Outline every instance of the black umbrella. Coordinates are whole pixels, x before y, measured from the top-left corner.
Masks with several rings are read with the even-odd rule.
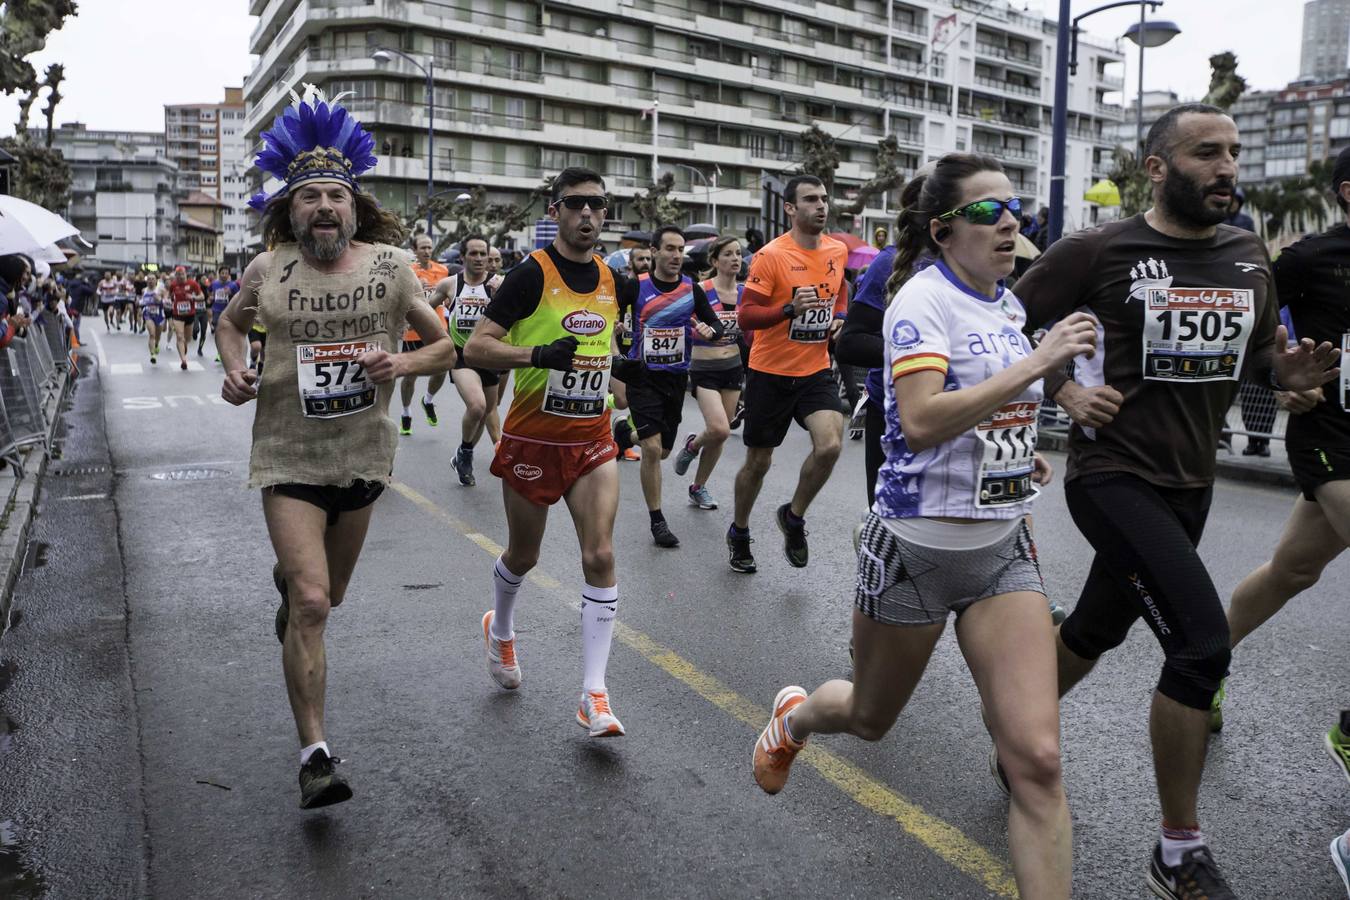
[[[637,229],[628,231],[623,235],[621,240],[626,241],[632,241],[642,243],[650,243],[651,239],[651,233]]]
[[[719,236],[720,232],[714,225],[705,223],[697,223],[682,230],[686,240],[692,240],[698,238],[706,238]]]

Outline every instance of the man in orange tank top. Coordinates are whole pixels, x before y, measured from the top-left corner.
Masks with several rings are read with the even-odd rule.
[[[432,237],[420,233],[413,239],[413,247],[416,257],[412,265],[413,272],[424,287],[424,298],[430,304],[434,289],[439,282],[448,276],[448,268],[432,258],[434,245]],[[416,376],[408,376],[401,380],[400,391],[402,410],[400,421],[400,435],[410,435],[412,422],[410,409],[415,390]],[[421,403],[428,425],[434,427],[438,425],[437,413],[432,399],[445,382],[446,373],[438,372],[429,377],[426,393],[422,397]],[[423,347],[423,342],[417,331],[410,326],[403,333],[401,350],[409,352]]]

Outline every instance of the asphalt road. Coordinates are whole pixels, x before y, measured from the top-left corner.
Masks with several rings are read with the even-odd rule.
[[[0,743],[0,894],[82,897],[976,897],[1012,895],[1003,798],[989,779],[976,693],[949,630],[911,704],[886,740],[815,739],[781,796],[763,796],[750,776],[751,747],[776,690],[845,675],[853,561],[849,535],[863,508],[861,445],[850,444],[810,517],[812,565],[796,571],[782,557],[771,510],[789,496],[807,441],[795,431],[777,455],[752,523],[760,572],[748,577],[728,570],[723,540],[741,447],[734,436],[710,487],[724,508],[710,513],[686,507],[681,482],[667,471],[667,515],[683,546],[670,552],[652,546],[634,464],[625,464],[616,548],[622,600],[608,684],[628,737],[597,744],[572,721],[580,684],[578,608],[581,576],[571,522],[556,510],[535,575],[523,588],[516,618],[525,683],[517,694],[499,691],[484,672],[479,616],[490,605],[492,552],[505,538],[500,492],[480,449],[478,488],[460,488],[450,467],[461,406],[449,386],[440,394],[441,424],[401,439],[394,486],[381,501],[348,600],[329,620],[328,736],[357,792],[353,802],[310,814],[297,809],[297,748],[272,627],[271,555],[256,494],[244,489],[252,411],[220,404],[218,365],[181,373],[171,352],[150,368],[141,339],[91,324],[103,364],[80,385],[69,447],[46,491],[38,538],[67,549],[23,577],[16,597],[23,623],[0,643],[0,658],[20,660],[0,705],[15,727]],[[1348,697],[1342,559],[1294,607],[1248,640],[1235,658],[1223,735],[1212,743],[1200,815],[1239,897],[1336,898],[1342,893],[1326,844],[1350,823],[1347,786],[1321,750],[1320,738]],[[1064,761],[1075,830],[1075,896],[1138,899],[1158,821],[1145,714],[1162,655],[1142,626],[1063,705]],[[1292,491],[1221,481],[1202,552],[1223,595],[1270,552],[1292,500]],[[1048,588],[1071,606],[1089,559],[1054,485],[1037,505],[1036,532]],[[25,871],[5,881],[6,845]]]

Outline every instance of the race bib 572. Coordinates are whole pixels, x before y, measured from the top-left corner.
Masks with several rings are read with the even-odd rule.
[[[376,405],[377,387],[367,379],[365,370],[355,362],[365,353],[383,349],[377,341],[358,340],[331,344],[304,344],[296,346],[297,362],[297,377],[303,415],[308,418],[333,418],[357,413]]]

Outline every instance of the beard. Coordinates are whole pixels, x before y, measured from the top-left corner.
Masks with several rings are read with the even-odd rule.
[[[1235,185],[1230,179],[1220,179],[1207,185],[1202,185],[1196,180],[1170,166],[1162,187],[1162,196],[1167,209],[1173,217],[1193,227],[1204,228],[1220,224],[1228,218],[1227,206],[1216,207],[1206,203],[1209,191],[1221,188],[1234,189]]]
[[[355,221],[345,222],[339,219],[328,219],[312,220],[307,227],[292,215],[291,220],[292,229],[302,250],[319,261],[330,262],[342,257],[357,229]],[[338,234],[331,236],[318,236],[312,231],[314,224],[331,223],[338,225]]]

